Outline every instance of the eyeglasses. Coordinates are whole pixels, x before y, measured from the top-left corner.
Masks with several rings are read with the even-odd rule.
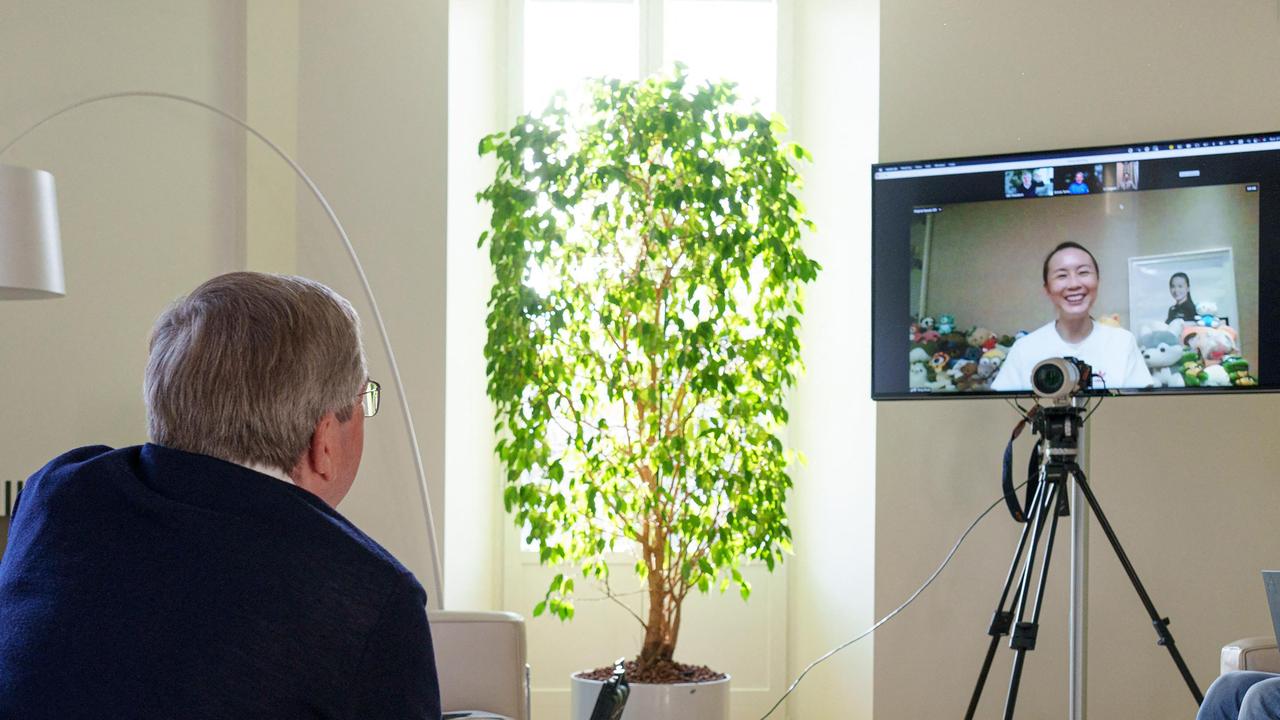
[[[380,384],[372,380],[368,380],[364,389],[358,397],[361,402],[364,417],[369,418],[375,416],[378,412],[380,401]]]

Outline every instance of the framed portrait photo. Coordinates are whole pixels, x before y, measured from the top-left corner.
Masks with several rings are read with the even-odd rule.
[[[1217,310],[1212,313],[1238,331],[1239,317],[1237,302],[1235,269],[1232,249],[1228,247],[1187,252],[1133,257],[1129,259],[1129,308],[1130,330],[1138,336],[1145,326],[1180,318],[1194,323],[1195,306],[1210,302]]]

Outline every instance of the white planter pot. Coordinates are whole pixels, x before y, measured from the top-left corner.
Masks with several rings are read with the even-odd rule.
[[[631,683],[629,697],[621,720],[729,720],[730,697],[729,690],[730,677],[726,677],[720,680],[700,683],[658,684]],[[589,720],[603,682],[571,676],[571,720]]]

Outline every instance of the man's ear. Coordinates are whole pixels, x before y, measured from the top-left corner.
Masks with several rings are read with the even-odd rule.
[[[331,436],[336,424],[336,419],[333,413],[327,413],[320,421],[313,432],[307,455],[313,472],[327,479],[331,476],[334,466],[332,455]]]
[[[293,470],[289,473],[295,484],[321,496],[322,488],[331,478],[335,468],[332,455],[333,434],[336,429],[337,420],[333,413],[327,413],[317,424],[312,434],[308,447]]]

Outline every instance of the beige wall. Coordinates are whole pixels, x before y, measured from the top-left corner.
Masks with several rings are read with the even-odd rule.
[[[382,0],[374,4],[329,0],[309,0],[299,5],[298,138],[299,160],[324,191],[349,233],[377,295],[397,357],[415,422],[435,514],[437,536],[442,542],[446,534],[444,469],[447,117],[448,1]],[[400,559],[430,588],[431,560],[422,504],[399,405],[403,400],[391,387],[390,370],[356,277],[327,219],[309,194],[298,196],[298,271],[332,285],[351,299],[362,316],[372,375],[384,383],[383,408],[374,422],[366,425],[365,454],[357,484],[340,509]]]
[[[1273,3],[1206,4],[1165,2],[1030,4],[1008,0],[962,4],[928,0],[906,0],[882,5],[880,158],[886,160],[1079,146],[1271,129],[1280,115],[1280,95],[1271,76],[1280,55],[1275,39],[1280,20]],[[1280,453],[1273,442],[1277,401],[1273,396],[1194,398],[1129,398],[1107,401],[1091,420],[1091,480],[1160,613],[1172,617],[1172,630],[1202,689],[1215,677],[1220,645],[1239,637],[1270,632],[1258,571],[1280,560],[1280,538],[1273,532],[1280,488],[1273,480]],[[940,402],[885,402],[877,408],[876,613],[892,609],[929,574],[969,521],[998,496],[999,456],[1015,417],[1001,402],[952,400]],[[879,720],[962,715],[987,641],[985,633],[1019,530],[1001,509],[978,529],[930,591],[876,636],[875,715]],[[1191,717],[1195,707],[1095,524],[1090,540],[1088,709],[1092,717]],[[1063,547],[1054,563],[1038,648],[1029,658],[1018,709],[1018,717],[1061,717],[1066,714],[1065,573],[1068,558]],[[984,704],[984,716],[995,716],[1007,685],[1010,652],[1003,646]],[[1053,50],[1033,63],[1018,50]]]
[[[243,264],[244,163],[242,131],[203,110],[157,99],[122,99],[85,107],[52,121],[14,147],[0,162],[43,168],[55,173],[59,198],[67,293],[63,299],[0,303],[0,397],[7,398],[0,413],[0,480],[24,479],[51,458],[75,446],[97,443],[122,446],[145,441],[141,380],[150,325],[165,304],[211,275]],[[135,1],[125,13],[115,4],[67,0],[35,3],[5,0],[0,7],[0,146],[45,115],[82,98],[115,91],[145,88],[193,95],[236,113],[244,113],[244,2]]]
[[[183,2],[98,3],[81,0],[34,3],[0,0],[0,139],[6,140],[48,112],[86,96],[127,89],[161,90],[196,97],[250,120],[292,152],[328,196],[361,255],[386,317],[415,417],[440,535],[443,539],[446,105],[447,1],[359,4],[318,0],[303,3]],[[2,161],[51,169],[58,181],[68,295],[64,300],[0,303],[0,392],[13,399],[39,389],[40,404],[33,408],[10,403],[0,417],[0,480],[24,478],[57,453],[78,445],[101,443],[120,446],[146,441],[140,387],[150,323],[167,302],[214,274],[232,269],[295,270],[332,285],[353,301],[363,316],[372,374],[384,384],[383,412],[366,430],[365,458],[356,487],[340,509],[413,569],[432,594],[429,542],[408,440],[375,324],[345,252],[313,197],[281,171],[281,162],[249,142],[241,129],[199,108],[158,100],[123,99],[84,108],[52,122],[14,148]]]

